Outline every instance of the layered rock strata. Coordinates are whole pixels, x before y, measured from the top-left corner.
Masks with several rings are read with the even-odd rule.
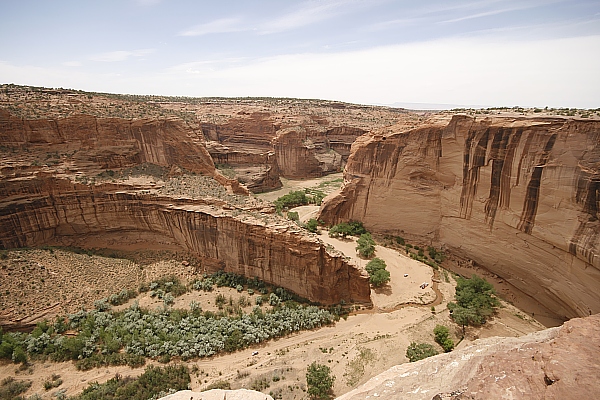
[[[557,118],[476,118],[455,115],[449,124],[438,123],[411,130],[400,130],[395,133],[364,135],[354,143],[345,172],[345,184],[340,195],[326,199],[318,217],[330,223],[346,220],[361,220],[370,230],[417,237],[445,247],[452,252],[472,260],[537,300],[564,319],[600,312],[600,149],[600,122]]]
[[[31,177],[33,178],[4,181],[0,186],[0,249],[49,245],[108,248],[121,250],[150,249],[184,250],[195,255],[202,261],[202,271],[211,272],[222,269],[251,277],[255,276],[269,283],[284,287],[312,301],[328,304],[344,301],[370,302],[368,278],[350,264],[340,255],[330,254],[322,243],[291,224],[275,225],[262,219],[259,213],[245,212],[219,202],[159,196],[129,190],[125,187],[109,184],[89,186],[49,177]]]
[[[280,176],[291,179],[299,179],[319,177],[327,174],[341,171],[350,153],[351,144],[359,136],[365,133],[364,129],[348,126],[331,126],[326,119],[312,118],[299,118],[293,121],[280,121],[268,112],[256,112],[249,115],[240,115],[221,124],[209,123],[202,123],[202,131],[207,140],[207,148],[217,166],[231,169],[234,176],[252,191],[256,193],[281,187]]]
[[[39,170],[45,165],[59,169],[93,175],[104,170],[112,170],[130,167],[146,163],[167,167],[176,165],[190,172],[212,176],[222,184],[229,187],[233,192],[247,194],[248,190],[235,180],[226,178],[215,170],[214,164],[204,144],[204,139],[201,133],[196,131],[183,121],[172,117],[157,119],[145,119],[131,120],[115,118],[102,118],[86,115],[82,115],[65,118],[28,120],[14,116],[4,110],[0,110],[0,140],[7,159],[13,159],[2,166],[3,175],[25,174]],[[40,159],[34,156],[45,155]]]
[[[561,328],[552,328],[517,338],[492,338],[477,340],[468,347],[412,363],[395,366],[352,391],[338,398],[342,400],[374,398],[391,399],[421,399],[425,400],[464,399],[571,399],[588,398],[600,392],[600,385],[597,380],[600,373],[600,365],[597,361],[600,357],[600,315],[594,315],[586,318],[569,320]]]

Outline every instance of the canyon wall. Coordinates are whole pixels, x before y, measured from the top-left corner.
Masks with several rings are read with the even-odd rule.
[[[476,340],[472,345],[443,354],[412,363],[398,365],[373,378],[363,385],[338,398],[344,400],[375,398],[388,399],[440,400],[495,399],[572,399],[587,398],[600,391],[600,385],[597,378],[600,373],[600,366],[597,361],[600,356],[598,342],[600,338],[600,315],[567,321],[561,328],[553,328],[516,338],[492,338]]]
[[[7,154],[13,154],[13,166],[3,165],[3,174],[13,174],[20,170],[38,170],[40,166],[52,161],[51,166],[61,164],[61,169],[81,172],[90,175],[109,169],[120,169],[148,163],[165,167],[176,165],[190,172],[211,176],[236,193],[248,194],[248,190],[233,179],[228,179],[216,171],[210,155],[204,145],[204,139],[201,132],[197,132],[182,120],[172,117],[156,119],[145,119],[131,120],[116,118],[102,118],[86,115],[65,118],[28,120],[14,116],[4,110],[0,110],[0,142]],[[31,162],[27,164],[22,163],[27,158]],[[34,158],[36,154],[46,157]],[[58,159],[53,158],[55,153]]]
[[[435,123],[412,130],[362,136],[354,143],[345,172],[345,184],[340,195],[325,200],[318,217],[330,223],[346,220],[360,220],[371,230],[421,239],[446,248],[452,252],[472,260],[537,300],[557,315],[565,319],[600,312],[600,224],[598,211],[600,204],[600,122],[557,118],[474,118],[455,115],[449,124]]]
[[[348,126],[331,126],[326,119],[304,116],[284,121],[284,117],[277,117],[267,112],[256,112],[247,115],[242,113],[224,123],[202,123],[202,131],[207,140],[207,148],[215,163],[221,168],[230,168],[233,176],[255,193],[274,189],[281,186],[280,176],[291,179],[301,179],[319,177],[327,174],[341,171],[350,153],[351,144],[359,136],[365,133],[364,129]]]
[[[75,246],[86,248],[106,248],[123,250],[142,249],[166,249],[187,251],[199,258],[205,271],[212,272],[221,269],[251,277],[256,276],[269,283],[284,287],[310,300],[327,304],[337,303],[342,300],[370,303],[369,280],[340,255],[330,254],[316,238],[309,236],[293,224],[268,226],[263,220],[245,213],[239,213],[202,200],[178,199],[134,192],[118,185],[109,184],[88,186],[46,176],[6,181],[0,183],[0,249],[46,245]]]

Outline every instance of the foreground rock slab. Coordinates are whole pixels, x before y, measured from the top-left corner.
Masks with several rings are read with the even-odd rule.
[[[469,347],[416,362],[396,366],[373,378],[362,386],[340,397],[345,400],[377,398],[392,399],[563,399],[590,398],[589,394],[600,393],[600,361],[600,313],[589,317],[570,320],[560,327],[552,328],[517,338],[493,338],[478,340]]]
[[[228,390],[214,389],[203,392],[194,392],[189,390],[181,391],[171,395],[161,398],[161,400],[221,400],[225,399],[230,400],[273,400],[272,397],[263,393],[256,391],[244,389],[234,390]]]

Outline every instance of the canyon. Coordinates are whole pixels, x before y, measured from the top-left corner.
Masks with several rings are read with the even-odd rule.
[[[354,143],[345,173],[345,183],[340,194],[326,199],[318,218],[330,223],[346,220],[358,220],[374,231],[420,239],[467,259],[540,302],[564,320],[600,312],[600,223],[598,219],[600,166],[600,122],[555,118],[477,118],[457,115],[448,123],[441,121],[410,130],[395,129],[363,136]]]
[[[542,327],[532,319],[543,315],[502,310],[502,321],[479,328],[455,352],[409,365],[398,366],[362,386],[338,384],[337,390],[354,390],[347,397],[384,393],[390,380],[401,380],[414,389],[421,387],[415,398],[483,398],[500,394],[489,376],[497,376],[510,365],[531,359],[522,378],[513,370],[506,382],[528,388],[516,397],[574,390],[569,374],[554,364],[572,365],[564,353],[572,343],[585,361],[574,373],[584,376],[598,350],[594,343],[600,309],[600,118],[564,117],[550,111],[524,115],[520,110],[425,112],[315,100],[283,99],[184,99],[111,95],[64,90],[35,89],[3,85],[0,96],[0,255],[9,258],[0,272],[11,288],[10,306],[0,311],[0,322],[6,327],[27,320],[29,329],[39,320],[94,303],[100,292],[86,287],[83,302],[56,298],[57,308],[47,299],[29,310],[16,305],[25,291],[27,268],[40,268],[40,261],[25,265],[26,249],[83,249],[92,253],[149,251],[167,257],[171,267],[151,267],[156,278],[176,270],[189,281],[218,270],[258,278],[322,305],[352,304],[362,325],[377,318],[390,332],[371,326],[372,339],[365,338],[358,322],[350,324],[355,342],[335,339],[337,362],[350,353],[357,357],[365,343],[389,340],[388,347],[377,347],[386,366],[389,348],[407,345],[411,318],[416,318],[414,337],[429,339],[433,321],[452,325],[446,306],[451,299],[454,281],[446,269],[466,275],[483,272],[494,284],[509,286],[509,292],[538,302],[555,326],[570,319],[565,325],[518,339],[486,339],[470,342],[487,331],[524,334]],[[307,180],[343,171],[343,187],[325,198],[316,218],[325,226],[348,221],[360,221],[381,243],[400,237],[417,245],[441,248],[448,259],[441,266],[450,278],[438,283],[443,291],[429,294],[438,301],[433,308],[415,288],[415,305],[400,304],[394,309],[379,308],[375,302],[390,296],[390,292],[372,290],[362,260],[354,260],[327,241],[276,212],[273,203],[253,195],[281,187],[281,180]],[[295,360],[329,356],[334,348],[301,350],[300,343],[329,343],[328,333],[308,332],[306,342],[291,340],[287,350],[282,343],[260,368],[271,373],[277,359],[292,349]],[[431,388],[423,384],[439,366],[449,366],[462,365]],[[144,276],[141,263],[127,282],[131,289]],[[224,359],[218,362],[233,379],[239,372]],[[402,258],[403,246],[378,251]],[[407,392],[389,391],[388,398],[402,398]],[[253,364],[237,352],[231,359]],[[401,329],[388,322],[399,318],[404,321]],[[596,390],[586,379],[582,390]],[[399,277],[404,260],[394,267]],[[526,348],[524,357],[509,358]],[[48,287],[50,279],[34,284]],[[498,327],[512,318],[511,327]],[[432,268],[420,272],[433,277]]]

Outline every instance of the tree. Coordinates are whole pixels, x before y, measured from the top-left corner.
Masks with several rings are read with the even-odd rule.
[[[464,335],[466,325],[482,325],[494,312],[496,307],[500,305],[499,301],[495,296],[495,291],[492,285],[484,279],[473,275],[471,279],[458,278],[455,293],[455,302],[448,303],[448,307],[451,313],[452,319],[458,324],[462,326]]]
[[[330,367],[314,362],[307,368],[306,377],[309,397],[316,399],[321,399],[330,397],[333,385],[335,381],[335,376],[331,375]]]
[[[375,251],[375,243],[372,238],[370,233],[363,233],[357,241],[356,249],[360,255],[364,257],[369,258],[373,256]]]
[[[313,218],[308,220],[305,226],[307,230],[311,232],[316,233],[318,229],[318,221],[315,219]]]
[[[344,238],[349,235],[351,235],[352,230],[349,224],[345,223],[340,223],[330,228],[329,232],[329,236],[335,238],[340,237]]]
[[[370,283],[377,287],[381,286],[389,282],[390,278],[390,273],[386,269],[386,262],[379,258],[375,258],[369,262],[366,267],[366,271],[368,272],[369,276]]]
[[[436,325],[434,331],[435,341],[443,348],[445,352],[450,352],[454,347],[454,342],[449,337],[449,330],[446,326],[440,325]]]
[[[299,221],[299,214],[300,213],[296,212],[289,211],[287,214],[288,219],[289,219],[293,221]]]
[[[376,287],[379,287],[384,285],[390,281],[390,272],[384,269],[385,270],[378,270],[373,273],[370,277],[369,280],[371,284]]]
[[[412,342],[409,346],[406,351],[406,356],[410,362],[413,362],[427,358],[438,354],[433,345],[426,343],[420,343]]]

